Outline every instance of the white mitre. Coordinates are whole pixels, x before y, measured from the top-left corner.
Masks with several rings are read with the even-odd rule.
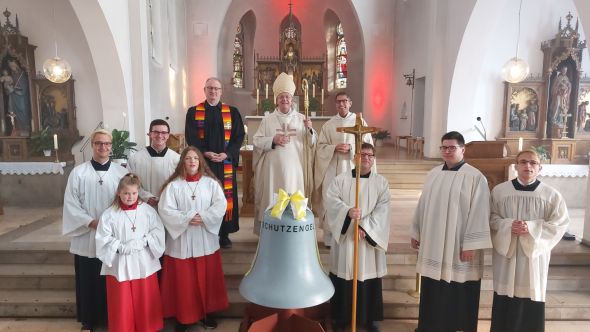
[[[281,93],[286,92],[293,96],[295,92],[296,88],[295,84],[292,77],[284,72],[282,72],[276,79],[273,85],[273,92],[275,96],[277,96]]]

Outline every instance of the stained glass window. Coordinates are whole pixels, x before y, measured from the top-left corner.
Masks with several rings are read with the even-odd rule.
[[[347,84],[347,47],[342,26],[340,22],[336,29],[336,88],[346,88]]]
[[[241,23],[237,25],[235,38],[234,40],[233,63],[233,68],[232,83],[234,87],[239,88],[244,88],[243,75],[243,46],[244,36],[242,27]]]

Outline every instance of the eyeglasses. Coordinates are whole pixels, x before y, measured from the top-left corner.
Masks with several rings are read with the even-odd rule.
[[[108,147],[112,146],[112,142],[106,142],[96,141],[92,143],[93,145],[98,146],[103,146]]]
[[[214,87],[208,86],[204,88],[208,89],[206,90],[213,91],[219,91],[223,89],[220,87]]]
[[[152,133],[155,135],[168,135],[169,133],[170,132],[157,131],[153,130],[149,132]]]
[[[360,156],[361,154],[361,158],[367,158],[371,159],[375,157],[375,155],[374,154],[366,153],[361,153]]]
[[[538,162],[534,160],[529,160],[521,159],[520,161],[519,159],[517,163],[522,166],[529,164],[534,167],[535,166],[539,165],[539,162]]]
[[[340,99],[342,100],[338,100],[334,101],[336,102],[336,104],[342,103],[346,103],[350,101],[347,99]]]
[[[459,148],[463,146],[461,145],[454,145],[450,146],[439,146],[439,150],[443,152],[446,151],[453,152],[457,150]]]

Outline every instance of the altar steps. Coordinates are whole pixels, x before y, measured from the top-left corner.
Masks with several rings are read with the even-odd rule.
[[[72,257],[65,248],[61,250],[54,248],[48,251],[20,249],[0,251],[0,317],[75,317],[74,271]],[[546,309],[546,320],[590,320],[590,249],[569,243],[559,244],[552,257],[549,273]],[[391,244],[387,256],[389,274],[383,278],[385,318],[390,319],[416,319],[418,314],[418,300],[406,294],[415,288],[415,269],[416,253],[405,244]],[[221,250],[226,283],[230,300],[230,308],[220,315],[226,317],[241,317],[247,304],[237,290],[244,275],[249,269],[256,250],[256,243],[235,241],[232,250]],[[485,256],[485,271],[482,283],[482,291],[480,309],[480,318],[486,319],[490,316],[492,294],[491,251],[487,250]],[[329,251],[320,245],[320,256],[325,270],[329,267]]]

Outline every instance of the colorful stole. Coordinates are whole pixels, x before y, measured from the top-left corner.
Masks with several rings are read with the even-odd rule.
[[[231,221],[234,203],[233,200],[233,166],[230,160],[226,159],[223,163],[223,168],[224,172],[223,179],[223,189],[227,202],[227,206],[224,221]],[[232,123],[231,118],[230,106],[223,103],[222,104],[221,112],[224,130],[224,148],[227,149],[231,136]],[[195,119],[197,124],[197,135],[200,140],[204,140],[205,136],[205,103],[199,103],[196,107]]]

